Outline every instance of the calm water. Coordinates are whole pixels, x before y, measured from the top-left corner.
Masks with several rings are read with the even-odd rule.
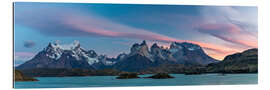
[[[258,75],[256,74],[228,74],[224,75],[218,74],[212,74],[192,75],[174,74],[170,74],[176,78],[170,79],[147,79],[143,78],[139,79],[116,79],[115,80],[116,76],[97,76],[77,77],[35,77],[40,81],[34,82],[15,82],[15,88],[57,88],[76,87],[111,87],[132,86],[171,86],[192,85],[226,85],[247,84],[257,84],[258,82]],[[151,76],[149,75],[139,75],[142,77]]]

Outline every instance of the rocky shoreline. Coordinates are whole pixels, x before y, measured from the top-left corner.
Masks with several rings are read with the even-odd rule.
[[[28,77],[22,74],[22,72],[18,70],[15,70],[14,80],[17,81],[38,81],[38,80],[31,77]]]

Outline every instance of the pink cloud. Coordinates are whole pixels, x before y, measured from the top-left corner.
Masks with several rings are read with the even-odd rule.
[[[250,33],[243,30],[238,26],[230,23],[220,24],[215,24],[211,23],[213,24],[208,24],[200,25],[200,26],[196,28],[199,32],[208,34],[223,40],[229,42],[236,44],[237,44],[248,47],[257,47],[257,37],[252,35]]]
[[[147,30],[135,28],[127,26],[120,24],[114,23],[110,21],[102,19],[99,19],[87,16],[88,17],[76,16],[68,16],[63,23],[67,24],[67,26],[70,26],[74,28],[79,31],[82,31],[89,34],[94,35],[106,37],[119,37],[126,38],[139,39],[156,41],[169,43],[172,42],[188,42],[200,45],[201,46],[204,48],[208,48],[217,52],[236,52],[240,50],[233,48],[230,47],[230,48],[213,44],[208,43],[204,43],[195,41],[183,40],[170,37],[162,35],[157,33],[151,32]]]

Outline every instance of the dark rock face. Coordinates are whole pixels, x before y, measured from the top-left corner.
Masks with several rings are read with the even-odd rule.
[[[164,79],[173,78],[175,77],[171,76],[167,73],[159,73],[154,75],[149,77],[144,77],[147,78],[160,79]]]
[[[150,48],[153,60],[155,60],[155,62],[160,62],[160,64],[163,63],[168,62],[172,61],[171,62],[175,61],[172,57],[171,52],[168,50],[164,48],[160,47],[155,43],[151,46],[151,50]]]
[[[175,42],[171,44],[170,49],[170,50],[172,53],[173,58],[176,59],[179,64],[192,65],[206,65],[211,63],[218,62],[218,61],[207,55],[199,45],[194,44],[185,42],[181,43],[179,43]]]
[[[254,48],[255,49],[250,49],[245,51],[241,53],[237,53],[230,55],[226,56],[223,61],[222,61],[218,63],[209,64],[207,70],[209,72],[213,72],[230,73],[257,73],[258,71],[258,49]]]
[[[140,78],[140,76],[139,78],[137,73],[122,73],[124,74],[120,74],[117,78],[116,76],[116,79],[131,79]]]
[[[185,42],[181,43],[179,43],[175,42],[171,44],[169,49],[167,48],[159,47],[155,42],[151,47],[149,52],[147,44],[144,40],[141,44],[136,43],[132,46],[129,54],[124,56],[126,57],[124,58],[115,64],[114,65],[115,68],[121,70],[134,72],[139,71],[150,68],[151,67],[155,67],[159,66],[163,64],[180,64],[193,66],[194,65],[200,65],[204,66],[211,63],[218,62],[218,61],[214,59],[207,55],[199,45],[194,44]]]
[[[139,54],[141,56],[147,57],[147,58],[151,59],[151,54],[149,52],[148,47],[146,43],[146,41],[144,41],[140,44],[136,43],[131,47],[129,56],[131,56]]]
[[[147,68],[154,66],[153,59],[152,61],[151,55],[148,49],[148,47],[145,41],[144,41],[140,44],[136,43],[131,47],[130,52],[127,56],[126,54],[125,57],[121,60],[115,64],[114,63],[114,68],[125,71],[130,71],[134,72]]]
[[[14,76],[15,74],[14,79],[16,81],[37,81],[39,80],[29,77],[28,77],[24,75],[23,74],[21,71],[17,70],[15,70],[14,74],[15,72]]]
[[[47,56],[46,57],[46,52],[44,51],[39,52],[33,59],[32,59],[22,64],[15,68],[21,69],[34,68],[49,67],[53,67],[54,62],[55,63],[53,59],[52,59]]]
[[[49,68],[65,68],[69,69],[76,68],[83,68],[85,69],[90,68],[94,68],[90,66],[87,61],[83,59],[84,60],[78,60],[74,57],[70,56],[73,54],[70,54],[70,51],[66,51],[68,52],[64,52],[60,58],[56,61],[54,65],[56,66],[52,67]]]
[[[119,60],[120,61],[125,59],[128,55],[124,53],[122,53],[118,55],[116,59],[117,60]]]
[[[154,62],[153,64],[152,61],[148,58],[139,54],[138,54],[128,57],[124,60],[120,61],[114,65],[114,68],[125,71],[134,71],[132,72],[136,71],[135,72],[140,70],[148,68],[154,66]]]

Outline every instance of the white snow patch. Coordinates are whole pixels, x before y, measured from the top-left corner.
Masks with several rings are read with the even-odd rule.
[[[72,50],[76,48],[76,47],[80,45],[79,41],[76,41],[76,39],[73,43],[69,44],[63,44],[59,45],[56,41],[53,45],[52,43],[53,48],[58,48],[64,50]]]
[[[96,58],[93,58],[87,57],[88,64],[91,65],[95,63],[98,63],[100,61]]]
[[[112,65],[116,63],[112,61],[107,61],[107,60],[103,63],[106,65]]]
[[[60,58],[62,54],[62,50],[55,44],[56,45],[50,44],[53,46],[51,48],[47,48],[46,51],[46,52],[50,52],[47,54],[45,55],[48,56],[48,57],[56,60]]]
[[[192,51],[196,49],[192,47],[193,48],[188,48],[188,50]]]
[[[169,52],[175,53],[179,51],[179,50],[175,48],[172,48],[168,50],[171,51]]]
[[[122,59],[127,55],[122,55],[121,54],[120,59]]]
[[[189,47],[188,50],[192,51],[200,49],[200,47]]]

